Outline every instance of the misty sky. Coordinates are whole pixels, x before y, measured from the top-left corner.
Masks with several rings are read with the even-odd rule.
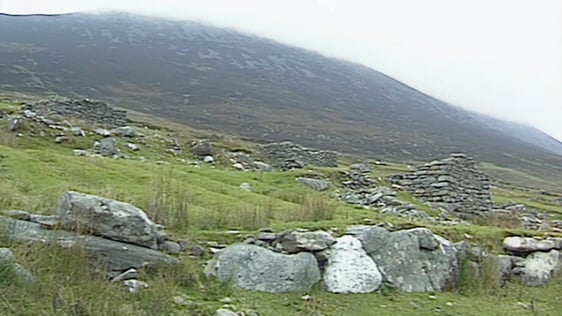
[[[253,0],[202,0],[198,1],[112,0],[81,1],[71,0],[0,0],[0,13],[58,13],[91,10],[124,10],[166,17],[198,20],[220,26],[226,26],[317,51],[326,55],[357,61],[385,73],[432,95],[459,106],[511,120],[533,125],[562,140],[562,0],[394,0],[390,1],[366,0],[285,0],[281,1]]]

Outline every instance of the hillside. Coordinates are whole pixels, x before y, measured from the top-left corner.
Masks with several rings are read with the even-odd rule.
[[[459,151],[466,152],[483,161],[528,172],[541,179],[555,180],[562,178],[562,160],[559,143],[538,131],[504,122],[501,128],[470,113],[442,102],[372,69],[353,63],[328,58],[316,53],[233,31],[184,21],[171,21],[124,14],[87,15],[83,13],[57,16],[0,16],[0,91],[39,95],[84,96],[109,101],[124,107],[200,128],[238,135],[259,141],[293,140],[303,144],[350,153],[409,161],[421,161]]]

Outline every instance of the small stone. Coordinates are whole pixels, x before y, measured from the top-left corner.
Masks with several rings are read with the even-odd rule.
[[[126,145],[129,150],[134,151],[138,151],[140,149],[139,146],[133,143],[127,143]]]
[[[239,316],[236,313],[228,309],[223,308],[216,310],[215,316]]]
[[[135,279],[132,279],[123,281],[123,282],[124,287],[128,290],[129,293],[137,293],[141,290],[147,288],[148,288],[148,284],[145,282],[140,281]]]
[[[245,170],[244,166],[240,163],[236,163],[232,165],[233,168],[239,170],[239,171],[243,171]]]
[[[58,143],[60,143],[69,141],[69,138],[65,136],[58,136],[55,138],[55,142]]]
[[[168,241],[164,241],[160,246],[160,250],[170,254],[178,254],[181,252],[181,248],[179,244],[176,242],[170,241],[166,240]]]
[[[311,295],[305,295],[300,298],[304,301],[311,301],[313,299]]]
[[[226,297],[220,300],[220,302],[224,304],[229,304],[233,302],[233,299],[229,297]]]
[[[204,162],[207,163],[214,163],[215,161],[214,157],[209,155],[210,156],[205,156],[203,159]]]
[[[240,183],[240,188],[243,190],[250,192],[252,191],[252,188],[250,184],[246,183],[242,183],[241,185]]]

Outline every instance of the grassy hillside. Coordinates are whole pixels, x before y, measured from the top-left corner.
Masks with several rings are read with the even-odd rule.
[[[91,135],[84,138],[72,137],[68,143],[55,144],[52,137],[30,136],[50,131],[38,125],[28,124],[19,136],[6,131],[6,119],[0,122],[0,210],[18,209],[47,214],[52,213],[62,192],[72,190],[100,195],[128,202],[140,207],[158,222],[166,224],[174,238],[187,238],[204,245],[208,242],[230,243],[242,241],[245,235],[267,226],[276,231],[298,228],[336,228],[343,232],[344,227],[354,224],[386,222],[401,227],[426,226],[454,241],[465,240],[481,244],[490,251],[498,251],[503,237],[510,235],[536,235],[541,233],[513,228],[503,228],[493,223],[455,227],[435,226],[423,221],[414,222],[401,218],[383,216],[376,211],[353,207],[336,200],[330,193],[320,193],[299,184],[294,178],[303,175],[321,175],[332,178],[340,168],[308,168],[300,171],[261,173],[235,171],[221,156],[220,148],[243,148],[252,152],[252,145],[233,138],[207,134],[216,144],[218,161],[216,165],[196,164],[188,153],[173,157],[165,152],[166,137],[177,137],[182,144],[193,140],[194,135],[203,136],[204,132],[137,117],[136,127],[142,128],[146,136],[139,152],[130,152],[131,160],[121,160],[73,156],[72,148],[89,149],[96,137]],[[30,269],[38,279],[38,286],[31,288],[4,283],[0,275],[0,315],[213,315],[215,310],[223,305],[221,299],[230,296],[237,311],[256,311],[264,315],[557,315],[562,307],[558,297],[562,287],[562,277],[541,288],[527,288],[514,283],[505,288],[498,288],[486,273],[481,280],[466,275],[458,292],[414,294],[398,293],[389,289],[366,295],[334,295],[315,290],[309,293],[275,295],[236,290],[208,279],[202,274],[202,267],[209,257],[197,258],[182,255],[179,267],[143,277],[151,286],[137,295],[133,295],[89,272],[85,256],[78,250],[10,245],[21,264]],[[496,188],[496,200],[512,199],[535,207],[562,214],[562,207],[536,201],[537,194],[506,188]],[[377,166],[372,175],[384,184],[387,175],[406,171],[408,166],[397,164]],[[400,193],[399,198],[415,204],[422,208],[427,207],[406,193]],[[16,111],[20,105],[3,101],[0,106],[5,111]],[[0,227],[0,246],[9,244]],[[238,187],[245,182],[251,185],[252,191],[248,192]],[[310,294],[312,298],[306,301],[301,298],[305,294]],[[118,138],[119,145],[127,140]]]

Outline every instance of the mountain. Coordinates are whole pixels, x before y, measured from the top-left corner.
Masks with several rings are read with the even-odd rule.
[[[21,92],[38,95],[86,96],[111,102],[120,106],[187,124],[191,126],[235,134],[261,141],[276,141],[290,139],[301,144],[344,152],[410,161],[427,160],[454,152],[468,152],[477,159],[528,171],[541,178],[562,177],[562,146],[546,135],[535,130],[499,120],[479,116],[441,101],[370,68],[346,61],[328,58],[318,53],[282,44],[274,41],[229,30],[187,21],[174,21],[120,13],[98,15],[76,14],[48,16],[0,16],[0,90]]]

